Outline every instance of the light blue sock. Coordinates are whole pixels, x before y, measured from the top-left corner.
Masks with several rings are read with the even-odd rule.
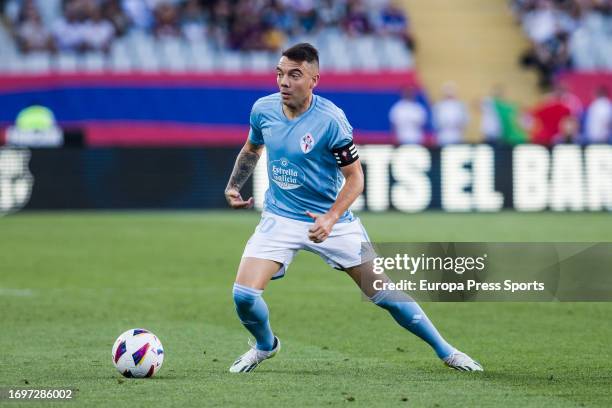
[[[252,288],[234,283],[233,290],[233,297],[237,313],[242,323],[249,332],[255,337],[257,349],[262,350],[269,351],[274,348],[274,336],[269,323],[269,312],[266,304],[262,297],[263,290]]]
[[[429,344],[435,351],[438,357],[442,359],[449,356],[453,352],[454,348],[448,343],[444,339],[437,330],[417,303],[402,292],[392,291],[380,291],[370,298],[375,304],[389,311],[397,323]]]

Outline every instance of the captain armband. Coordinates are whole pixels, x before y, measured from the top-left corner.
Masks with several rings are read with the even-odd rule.
[[[337,148],[333,149],[332,152],[337,163],[339,167],[343,167],[348,165],[354,162],[359,158],[358,153],[356,147],[352,141],[344,146]]]

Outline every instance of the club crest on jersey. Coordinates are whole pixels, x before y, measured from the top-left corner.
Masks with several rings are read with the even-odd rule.
[[[309,133],[307,133],[301,138],[300,145],[302,150],[305,154],[309,153],[312,149],[315,143],[314,137]]]

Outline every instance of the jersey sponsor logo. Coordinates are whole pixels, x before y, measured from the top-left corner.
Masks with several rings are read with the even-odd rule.
[[[272,181],[282,189],[286,190],[290,190],[298,188],[304,184],[305,178],[305,173],[297,166],[284,157],[279,160],[275,160],[270,162],[269,176]]]
[[[314,137],[309,133],[307,133],[302,137],[300,141],[300,145],[302,150],[305,154],[309,153],[312,149],[315,143]]]

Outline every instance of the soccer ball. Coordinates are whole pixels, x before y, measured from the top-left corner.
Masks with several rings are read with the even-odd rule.
[[[164,358],[164,352],[162,344],[154,334],[147,330],[138,328],[129,330],[121,334],[116,340],[112,349],[112,357],[113,363],[117,369],[123,376],[131,378],[137,378],[152,377],[161,368]]]

